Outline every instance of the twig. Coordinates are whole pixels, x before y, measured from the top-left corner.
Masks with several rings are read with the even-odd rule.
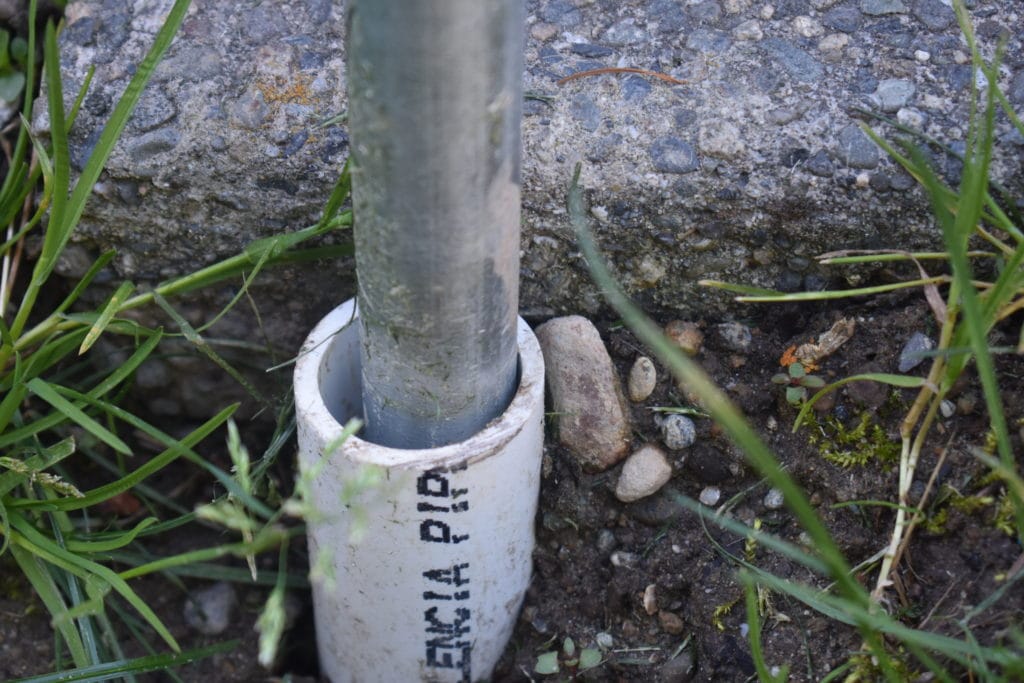
[[[648,76],[662,80],[672,84],[681,85],[688,84],[688,81],[682,80],[663,73],[634,67],[605,67],[573,73],[560,79],[556,82],[559,86],[573,79],[605,74],[632,73]]]

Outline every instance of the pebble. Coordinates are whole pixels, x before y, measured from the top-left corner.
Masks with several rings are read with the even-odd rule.
[[[613,46],[621,46],[634,45],[645,42],[648,38],[647,32],[636,26],[634,20],[630,18],[624,19],[612,25],[605,33],[604,38],[604,42]]]
[[[658,672],[658,679],[659,683],[687,683],[692,680],[696,672],[695,662],[689,647],[677,656],[661,665]]]
[[[631,455],[624,463],[615,491],[615,495],[621,502],[632,502],[649,496],[655,493],[668,482],[672,475],[672,467],[665,455],[660,449],[652,445],[646,445]]]
[[[683,174],[697,171],[701,166],[696,152],[692,145],[674,136],[665,136],[657,139],[650,145],[650,153],[654,168],[661,172],[668,173]]]
[[[809,16],[801,15],[793,19],[792,24],[794,31],[798,34],[806,38],[818,37],[824,34],[824,27],[816,20]]]
[[[699,501],[706,506],[711,507],[716,506],[721,497],[721,490],[715,486],[704,487],[699,496]]]
[[[956,410],[956,406],[951,400],[945,399],[940,404],[940,412],[944,418],[951,418],[955,414]]]
[[[861,0],[861,10],[864,14],[872,16],[878,16],[892,14],[905,13],[907,8],[901,0]]]
[[[557,415],[557,439],[588,469],[602,471],[622,460],[628,453],[631,436],[630,422],[620,384],[605,346],[597,330],[589,320],[580,316],[569,316],[550,320],[537,328],[536,333],[544,356],[546,380],[552,401],[552,409]]]
[[[739,353],[746,353],[750,351],[752,344],[752,334],[750,328],[742,323],[734,322],[727,322],[719,324],[714,327],[715,338],[718,343],[727,350]]]
[[[632,75],[622,81],[621,88],[621,94],[623,99],[627,102],[640,102],[650,93],[653,87],[646,79],[638,75]]]
[[[849,36],[842,33],[834,33],[823,37],[818,44],[818,49],[824,52],[834,52],[842,49],[849,43]]]
[[[807,52],[784,40],[777,38],[771,38],[765,40],[760,44],[767,53],[794,79],[801,82],[808,83],[820,81],[824,74],[824,67]]]
[[[695,356],[700,352],[703,342],[703,334],[697,324],[689,321],[674,320],[668,323],[664,330],[665,335],[671,340],[685,353],[690,356]]]
[[[860,169],[872,169],[878,165],[880,158],[880,153],[878,148],[872,140],[866,136],[859,126],[852,124],[842,129],[838,136],[838,156],[850,167]]]
[[[655,389],[657,380],[657,371],[655,365],[651,359],[645,356],[640,356],[635,361],[631,368],[628,378],[628,393],[631,401],[639,403],[647,399]]]
[[[880,81],[872,97],[873,100],[882,111],[889,112],[896,112],[907,104],[916,91],[913,83],[902,79],[885,79]]]
[[[658,612],[659,625],[664,632],[674,635],[678,635],[682,634],[685,628],[684,622],[676,613],[663,610]]]
[[[746,150],[739,128],[731,122],[720,120],[710,120],[700,127],[698,141],[699,150],[704,154],[725,159],[733,159],[744,154]]]
[[[742,22],[733,29],[733,35],[737,40],[750,41],[760,41],[763,37],[763,33],[760,22],[756,18]]]
[[[808,158],[804,163],[804,168],[813,175],[820,177],[831,177],[834,173],[835,169],[834,164],[828,153],[823,150],[819,150]]]
[[[770,510],[776,510],[782,508],[784,504],[784,497],[782,491],[773,487],[765,495],[763,501],[765,507]]]
[[[666,447],[672,450],[678,450],[688,448],[696,441],[696,428],[694,422],[689,417],[679,414],[669,414],[662,419],[659,426],[662,440]]]
[[[614,645],[614,639],[612,635],[606,632],[600,632],[595,635],[595,643],[601,650],[610,650]]]
[[[934,32],[941,31],[951,26],[955,21],[955,15],[951,7],[941,0],[917,0],[913,9],[913,16],[917,19],[928,29]]]
[[[613,49],[604,46],[586,43],[575,43],[570,46],[570,50],[574,53],[589,58],[597,58],[607,56],[613,54]]]
[[[591,97],[583,93],[580,93],[574,96],[570,104],[569,111],[572,118],[580,122],[583,129],[592,132],[596,131],[600,125],[601,119],[601,112],[597,105]]]
[[[643,593],[642,601],[644,609],[648,615],[653,615],[658,612],[658,608],[656,596],[656,584],[651,583],[647,585]]]
[[[927,358],[920,353],[929,351],[933,349],[935,345],[934,341],[926,335],[920,332],[915,332],[906,343],[900,353],[898,365],[899,372],[905,373],[919,366]]]
[[[863,19],[863,15],[854,7],[847,4],[843,4],[826,12],[822,19],[823,24],[827,27],[848,34],[855,33],[861,26]]]
[[[176,128],[169,127],[150,131],[136,138],[129,150],[129,154],[134,162],[144,162],[159,154],[172,150],[178,143],[180,139],[180,133]]]
[[[596,544],[598,550],[603,554],[610,553],[614,548],[617,543],[614,532],[609,529],[601,529],[598,533]]]
[[[927,116],[918,109],[910,107],[905,107],[898,110],[896,118],[899,123],[905,126],[919,129],[923,129],[927,122]]]
[[[610,557],[610,561],[613,566],[630,568],[636,566],[640,559],[638,554],[622,551],[614,551]]]
[[[224,581],[220,581],[202,590],[191,592],[186,599],[183,612],[186,623],[195,630],[205,635],[220,635],[230,626],[232,613],[238,601],[237,595],[233,584]]]

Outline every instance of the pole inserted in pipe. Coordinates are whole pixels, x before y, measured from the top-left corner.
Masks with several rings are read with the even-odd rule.
[[[358,293],[365,428],[362,438],[389,447],[422,448],[457,442],[473,435],[505,409],[516,389],[516,317],[518,305],[521,92],[524,9],[522,0],[430,0],[353,0],[349,3],[348,58],[349,102]]]

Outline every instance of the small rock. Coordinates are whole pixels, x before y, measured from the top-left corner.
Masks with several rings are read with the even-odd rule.
[[[934,341],[924,334],[920,332],[915,332],[907,342],[900,353],[898,367],[899,372],[904,373],[913,369],[922,363],[926,357],[922,353],[932,350],[935,345]]]
[[[611,634],[604,632],[600,632],[595,635],[595,643],[601,650],[610,650],[614,645],[614,639]]]
[[[742,323],[732,322],[729,322],[716,325],[714,329],[716,341],[727,350],[739,353],[746,353],[750,351],[752,343],[752,336],[750,328]]]
[[[604,42],[613,46],[623,46],[640,44],[647,40],[647,32],[636,26],[633,19],[624,19],[610,26],[604,36]]]
[[[611,552],[617,543],[614,532],[609,529],[601,529],[598,534],[596,544],[598,550],[603,554]]]
[[[695,356],[700,352],[703,342],[703,334],[696,323],[685,321],[676,320],[668,323],[664,330],[665,334],[671,340],[683,351],[690,356]]]
[[[569,112],[572,118],[580,122],[582,128],[590,132],[596,131],[600,125],[601,119],[601,113],[596,103],[587,94],[581,93],[573,97],[569,107]]]
[[[220,581],[200,591],[191,592],[186,600],[183,613],[186,623],[192,628],[205,635],[220,635],[230,626],[232,613],[237,603],[237,597],[234,586],[230,582]]]
[[[651,584],[647,585],[644,591],[642,600],[644,609],[648,615],[653,615],[657,613],[658,609],[656,595],[656,584]]]
[[[661,628],[664,632],[674,635],[679,635],[683,633],[685,625],[682,619],[674,613],[662,610],[658,612],[658,617]]]
[[[880,158],[879,149],[871,139],[866,136],[859,126],[851,124],[842,129],[838,137],[838,155],[849,167],[861,169],[871,169],[878,165]]]
[[[819,150],[804,162],[804,166],[810,174],[820,177],[831,177],[834,173],[835,169],[832,161],[827,152],[823,150]]]
[[[809,38],[821,36],[824,32],[824,27],[816,20],[809,16],[803,15],[795,16],[792,22],[793,28],[795,32],[805,38]]]
[[[732,33],[737,40],[752,41],[760,41],[763,37],[763,32],[759,21],[752,19],[741,23],[734,28]]]
[[[610,557],[610,561],[613,566],[630,568],[636,566],[641,558],[637,554],[623,551],[614,551]]]
[[[686,511],[675,498],[663,494],[649,497],[633,503],[628,507],[628,517],[648,527],[660,527],[680,517]]]
[[[714,486],[704,487],[699,496],[699,501],[703,504],[710,507],[716,506],[721,497],[721,490],[717,487]]]
[[[531,36],[540,42],[546,42],[555,36],[558,32],[558,27],[554,24],[543,22],[539,22],[531,27],[530,32]]]
[[[746,146],[742,139],[739,128],[730,122],[719,120],[710,120],[700,127],[698,142],[700,151],[707,155],[727,159],[733,159],[745,153]]]
[[[915,92],[915,85],[909,81],[901,79],[885,79],[880,81],[872,97],[882,111],[887,112],[896,112],[907,104]]]
[[[658,672],[657,683],[687,683],[693,679],[696,669],[693,657],[690,648],[686,648],[677,656],[661,665]]]
[[[824,67],[807,52],[787,41],[777,38],[770,38],[763,41],[760,45],[782,68],[791,78],[804,83],[812,83],[821,80],[824,74]]]
[[[764,495],[763,503],[766,508],[770,510],[774,510],[782,508],[784,504],[784,497],[782,491],[773,487]]]
[[[574,53],[589,58],[599,58],[613,54],[613,49],[604,46],[585,43],[575,43],[570,46],[570,50]]]
[[[652,360],[645,356],[640,356],[635,361],[630,371],[628,379],[628,392],[631,401],[639,403],[647,399],[655,389],[657,378],[656,368]]]
[[[615,491],[616,497],[623,502],[632,502],[651,495],[659,490],[671,478],[672,468],[664,453],[654,445],[646,445],[637,451],[628,458],[623,466]]]
[[[679,414],[669,414],[660,421],[660,430],[663,443],[671,450],[678,450],[688,448],[696,441],[696,428],[694,422],[689,417]]]
[[[832,52],[843,49],[849,43],[849,36],[843,33],[834,33],[825,36],[818,42],[818,49],[824,52]]]
[[[928,120],[926,115],[918,109],[910,107],[903,107],[897,111],[897,121],[902,125],[923,130]]]
[[[858,380],[846,385],[847,395],[856,402],[870,408],[878,408],[887,401],[889,390],[888,385],[868,380]],[[853,374],[881,373],[885,371],[878,363],[869,363],[856,370]]]
[[[682,174],[696,171],[701,167],[695,150],[690,144],[672,136],[666,136],[657,139],[651,144],[650,153],[654,168],[659,172]]]
[[[956,407],[954,403],[947,399],[940,402],[940,411],[943,417],[948,419],[954,415],[956,411]]]
[[[955,15],[951,7],[946,4],[941,0],[917,0],[913,10],[913,15],[927,28],[932,31],[943,31],[955,22]]]
[[[552,410],[558,414],[556,431],[558,438],[582,464],[592,470],[601,471],[619,462],[628,452],[631,435],[629,420],[621,387],[610,358],[597,330],[589,320],[580,316],[569,316],[550,320],[537,328],[536,333],[544,355],[547,385],[552,399]]]
[[[876,16],[891,14],[905,13],[908,10],[901,0],[862,0],[861,5],[861,10],[865,15]]]

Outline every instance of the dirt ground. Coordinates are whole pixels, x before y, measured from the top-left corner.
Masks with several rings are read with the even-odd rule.
[[[539,654],[557,649],[567,635],[583,648],[604,644],[604,663],[582,676],[593,681],[745,681],[754,676],[741,586],[735,578],[739,557],[782,577],[821,586],[827,583],[793,562],[702,521],[678,505],[677,493],[697,499],[706,487],[717,486],[731,516],[800,544],[805,540],[790,513],[765,500],[769,490],[708,418],[696,418],[698,442],[686,450],[668,451],[675,471],[669,484],[654,496],[624,505],[613,494],[620,467],[599,474],[585,473],[550,437],[546,447],[533,577],[518,624],[494,681],[566,680],[532,673]],[[934,336],[935,324],[921,296],[904,295],[842,305],[783,306],[751,312],[752,350],[743,355],[717,347],[709,335],[697,360],[736,402],[812,500],[852,565],[871,557],[883,546],[892,529],[893,510],[871,505],[835,506],[848,501],[894,501],[897,481],[898,423],[913,396],[912,391],[872,385],[847,385],[827,411],[815,412],[815,424],[794,434],[790,430],[795,413],[771,379],[786,348],[818,336],[843,316],[857,321],[854,337],[820,365],[817,374],[830,381],[865,371],[895,372],[902,345],[917,330]],[[925,502],[931,524],[918,530],[900,570],[890,610],[909,625],[960,636],[954,621],[991,594],[1022,550],[996,523],[1000,492],[968,449],[984,445],[988,421],[978,385],[969,376],[951,397],[955,411],[935,428],[918,470],[920,479],[930,477],[944,447],[948,453],[936,479],[937,493]],[[185,592],[207,584],[187,577],[178,584],[154,575],[135,584],[187,649],[238,637],[237,649],[177,670],[182,681],[316,681],[317,673],[309,593],[294,591],[293,618],[276,671],[267,673],[255,663],[256,637],[253,626],[267,589],[241,586],[234,621],[226,633],[212,638],[192,633],[181,617]],[[791,681],[819,681],[861,646],[856,632],[780,595],[770,595],[764,605],[764,649],[768,665],[789,667]],[[52,671],[54,641],[42,607],[21,580],[9,557],[0,558],[0,680]],[[660,441],[653,408],[688,406],[683,394],[660,365],[658,385],[649,399],[633,406],[634,446]],[[974,625],[981,642],[1003,642],[1024,611],[1024,588],[1018,583]],[[1022,452],[1018,421],[1024,416],[1024,361],[1001,355],[998,366],[1016,453]],[[597,324],[623,379],[642,348],[630,332],[610,321]],[[222,542],[212,530],[197,532],[194,527],[164,538],[161,553]],[[874,452],[863,464],[838,463],[835,453]],[[874,566],[857,574],[866,587],[874,587]],[[305,553],[292,552],[291,569],[301,568]],[[200,482],[189,494],[200,500],[209,493]],[[863,423],[865,436],[842,441]],[[164,672],[138,680],[171,680]],[[955,504],[973,496],[978,504]],[[272,567],[276,552],[262,559]],[[927,362],[911,372],[924,375]],[[277,476],[288,477],[287,462]]]

